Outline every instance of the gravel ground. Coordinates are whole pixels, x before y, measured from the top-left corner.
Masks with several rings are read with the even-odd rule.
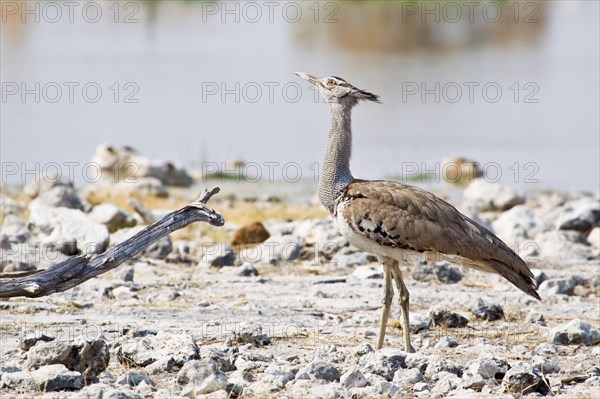
[[[286,206],[272,200],[246,203],[243,214],[263,223],[270,236],[263,244],[242,249],[228,245],[249,218],[227,218],[242,202],[230,197],[210,204],[229,220],[218,236],[201,227],[159,242],[141,256],[69,291],[38,299],[14,298],[0,302],[1,332],[0,397],[89,398],[253,397],[304,398],[455,397],[531,397],[600,398],[600,276],[598,232],[600,213],[597,193],[489,193],[490,187],[473,183],[466,191],[461,209],[490,227],[507,242],[511,242],[532,267],[540,287],[541,302],[526,296],[501,278],[446,263],[414,262],[401,266],[411,295],[411,326],[414,355],[403,351],[399,306],[395,300],[383,350],[374,351],[380,314],[383,277],[381,268],[372,257],[355,251],[338,234],[328,217],[260,217],[262,212]],[[27,270],[44,264],[24,246],[49,240],[62,243],[55,256],[60,260],[78,249],[68,244],[71,234],[83,234],[83,223],[96,223],[84,233],[109,246],[134,233],[142,221],[128,207],[92,210],[83,193],[61,185],[42,189],[63,191],[57,196],[36,194],[35,200],[3,196],[2,269],[9,271]],[[72,210],[86,216],[74,230],[48,231],[44,224],[61,225],[75,219],[59,214],[50,222],[35,218],[40,206]],[[295,205],[299,215],[314,215],[314,204]]]

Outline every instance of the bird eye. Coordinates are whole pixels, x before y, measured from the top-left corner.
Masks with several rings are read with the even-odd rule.
[[[331,79],[328,79],[327,81],[327,85],[330,86],[336,85],[335,84],[335,80]]]

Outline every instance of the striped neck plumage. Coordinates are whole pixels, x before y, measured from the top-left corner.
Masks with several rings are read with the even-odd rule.
[[[329,135],[328,145],[319,183],[319,198],[321,202],[329,211],[333,213],[334,201],[344,188],[354,180],[350,171],[350,162],[352,147],[351,116],[352,105],[342,105],[338,103],[330,103],[331,117],[331,125]]]

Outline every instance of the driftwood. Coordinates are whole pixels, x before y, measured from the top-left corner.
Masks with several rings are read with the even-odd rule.
[[[192,223],[200,221],[206,222],[214,226],[221,226],[225,223],[223,217],[205,204],[214,195],[220,191],[218,187],[209,192],[205,190],[198,200],[176,211],[170,213],[154,223],[148,226],[132,237],[110,248],[102,254],[73,256],[46,269],[38,271],[31,275],[17,277],[7,281],[0,282],[0,298],[7,298],[20,296],[31,297],[42,297],[58,292],[63,292],[99,275],[117,267],[125,261],[135,256],[156,241],[174,231],[182,228]]]

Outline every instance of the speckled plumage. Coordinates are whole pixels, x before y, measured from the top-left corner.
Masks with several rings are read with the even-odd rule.
[[[319,199],[335,219],[340,232],[351,244],[364,251],[376,255],[384,267],[384,297],[377,348],[382,348],[393,294],[391,283],[393,278],[399,291],[405,350],[414,351],[410,342],[409,315],[409,292],[403,281],[399,265],[404,260],[415,255],[432,260],[446,259],[481,271],[498,273],[527,294],[539,299],[531,271],[522,259],[494,234],[462,214],[450,204],[430,193],[412,186],[386,181],[367,181],[355,179],[350,171],[350,163],[352,144],[351,111],[360,100],[379,102],[379,97],[365,90],[359,89],[338,77],[317,78],[303,73],[296,74],[316,85],[330,106],[331,120],[327,150],[319,184]]]
[[[430,193],[415,187],[394,182],[384,181],[362,181],[356,180],[348,185],[338,197],[336,211],[342,213],[343,220],[336,215],[338,222],[346,223],[356,233],[375,243],[380,247],[377,255],[402,255],[403,251],[422,253],[430,259],[435,260],[448,259],[454,262],[483,271],[500,274],[524,292],[539,299],[535,289],[532,273],[522,259],[494,234],[462,214],[450,204]]]

